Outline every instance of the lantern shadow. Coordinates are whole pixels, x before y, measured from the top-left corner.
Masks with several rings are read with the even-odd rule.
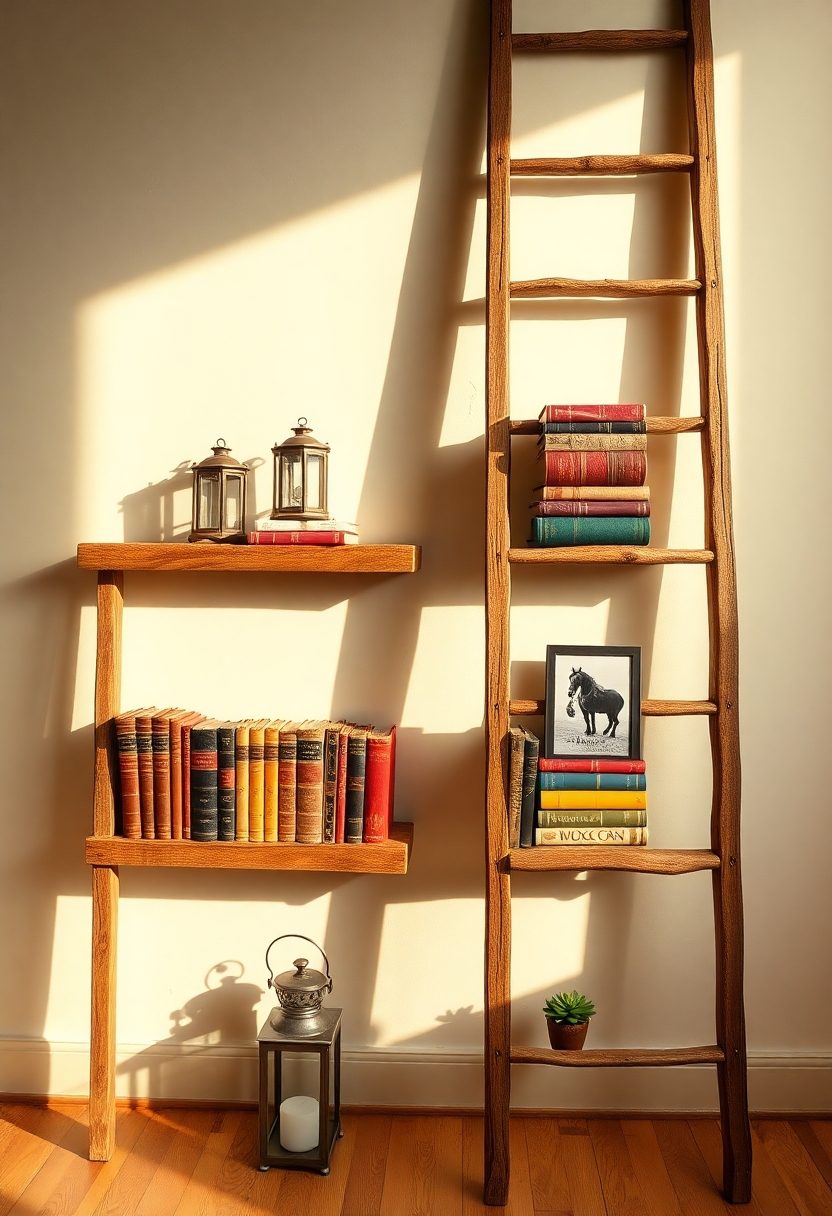
[[[123,538],[126,543],[186,542],[191,529],[192,492],[193,483],[192,460],[183,460],[171,472],[171,476],[127,495],[120,501],[119,506],[123,519]],[[256,501],[256,478],[250,475],[247,481],[247,519],[256,520],[258,515]],[[252,457],[243,462],[253,471],[265,463],[262,457]]]

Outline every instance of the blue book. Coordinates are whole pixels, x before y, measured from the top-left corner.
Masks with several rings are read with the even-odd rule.
[[[540,790],[629,790],[644,791],[646,787],[646,774],[594,773],[553,773],[548,772],[539,774]]]

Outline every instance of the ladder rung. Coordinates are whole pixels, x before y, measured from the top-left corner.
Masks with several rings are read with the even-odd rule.
[[[566,278],[545,278],[534,280],[510,282],[510,297],[514,299],[545,298],[633,298],[667,296],[692,296],[699,292],[702,284],[697,280],[669,279],[641,280],[581,280]]]
[[[589,155],[565,158],[532,158],[512,159],[510,163],[511,176],[611,176],[641,174],[653,174],[663,172],[686,172],[691,170],[694,163],[693,156],[686,154],[636,154],[632,155]]]
[[[508,562],[519,564],[576,563],[616,563],[630,565],[682,564],[709,564],[715,559],[711,550],[666,549],[649,546],[598,546],[533,547],[508,549]]]
[[[685,45],[688,37],[687,30],[661,29],[625,29],[621,30],[591,30],[574,32],[520,33],[512,35],[512,48],[514,52],[549,52],[572,51],[576,52],[645,51],[666,49]]]
[[[650,1067],[707,1064],[718,1064],[724,1062],[724,1052],[718,1045],[669,1049],[601,1049],[574,1051],[539,1048],[511,1048],[509,1061],[513,1064],[538,1064],[573,1067],[593,1067],[604,1066],[621,1067],[644,1066]]]
[[[646,418],[646,433],[651,434],[670,434],[700,431],[704,428],[704,418],[700,416],[679,417],[675,416],[655,416]],[[541,424],[537,419],[510,421],[510,433],[514,435],[541,435]]]
[[[714,715],[717,711],[717,703],[710,701],[678,701],[649,699],[641,702],[641,716],[679,716]],[[509,702],[509,713],[513,715],[535,716],[545,714],[545,701],[536,699],[514,699]]]
[[[640,846],[569,845],[565,846],[540,846],[513,849],[507,854],[508,866],[513,871],[534,871],[538,872],[612,870],[668,875],[688,874],[703,870],[714,870],[721,867],[718,854],[708,850],[666,850]]]

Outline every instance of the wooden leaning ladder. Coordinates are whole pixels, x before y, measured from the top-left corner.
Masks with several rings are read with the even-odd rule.
[[[628,30],[512,35],[512,0],[491,0],[491,47],[488,112],[487,419],[486,655],[486,786],[485,1159],[484,1202],[505,1205],[508,1196],[510,1072],[511,1064],[606,1066],[713,1064],[717,1066],[723,1143],[723,1190],[729,1202],[748,1202],[751,1188],[751,1142],[748,1118],[743,990],[743,933],[739,838],[740,774],[738,719],[738,633],[727,427],[723,313],[713,105],[713,63],[708,0],[685,0],[683,30]],[[509,849],[507,809],[507,737],[510,715],[542,713],[542,702],[510,700],[509,661],[510,567],[514,563],[705,563],[710,644],[709,701],[643,701],[643,715],[708,714],[714,775],[710,850],[670,850],[605,847]],[[705,550],[680,550],[618,546],[551,549],[511,548],[508,528],[511,435],[538,432],[538,423],[510,420],[508,374],[510,300],[518,298],[567,297],[630,298],[668,295],[695,296],[700,376],[701,417],[648,419],[647,433],[701,432],[705,499]],[[574,871],[595,869],[670,875],[712,871],[716,950],[716,1045],[665,1050],[597,1050],[578,1053],[512,1047],[510,997],[511,871]],[[690,173],[696,280],[584,281],[556,278],[511,283],[509,273],[510,176],[602,176],[670,171]],[[681,47],[687,58],[690,155],[640,155],[518,160],[510,159],[512,53],[656,51]]]

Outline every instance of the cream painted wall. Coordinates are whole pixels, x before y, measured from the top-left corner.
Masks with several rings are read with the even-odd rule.
[[[296,930],[326,944],[345,1017],[347,1099],[356,1102],[478,1103],[482,1088],[482,534],[485,5],[477,0],[300,4],[30,2],[2,14],[2,341],[6,503],[16,503],[4,550],[3,824],[0,1089],[83,1093],[87,1066],[90,902],[81,844],[90,822],[95,580],[73,568],[77,540],[170,540],[188,529],[188,463],[222,434],[255,471],[255,512],[266,512],[270,494],[269,446],[303,413],[332,445],[332,504],[371,540],[421,542],[425,567],[412,579],[127,578],[123,704],[188,703],[221,715],[334,715],[401,724],[397,812],[417,825],[412,871],[405,879],[123,871],[118,1019],[121,1092],[251,1097],[253,1031],[268,1009],[262,951],[273,935]],[[752,1099],[759,1108],[829,1106],[830,894],[823,737],[829,664],[825,364],[828,169],[822,158],[831,93],[824,57],[832,15],[823,0],[801,0],[785,17],[775,0],[715,0],[714,31],[741,628],[748,1014]],[[596,997],[595,1045],[705,1043],[713,1037],[710,887],[705,875],[668,881],[601,875],[515,880],[515,1041],[541,1043],[543,995],[576,984]],[[516,308],[512,352],[513,416],[533,416],[545,400],[645,399],[653,413],[698,412],[691,305],[673,301],[533,303]],[[705,696],[704,581],[700,570],[516,572],[511,668],[514,695],[540,695],[546,642],[637,643],[644,647],[645,696]],[[513,277],[686,275],[691,259],[685,181],[650,179],[518,186],[513,214]],[[517,155],[684,148],[684,100],[672,56],[522,62],[514,100]],[[703,722],[650,720],[645,727],[655,845],[705,845],[711,769]],[[714,1104],[710,1070],[554,1079],[525,1072],[514,1086],[518,1104],[664,1108]],[[655,538],[662,544],[702,543],[701,477],[697,440],[687,436],[650,444]],[[571,3],[518,2],[516,29],[673,24],[667,0]],[[530,440],[515,444],[515,534],[520,536],[534,473]],[[807,849],[784,848],[784,826],[799,817]]]

